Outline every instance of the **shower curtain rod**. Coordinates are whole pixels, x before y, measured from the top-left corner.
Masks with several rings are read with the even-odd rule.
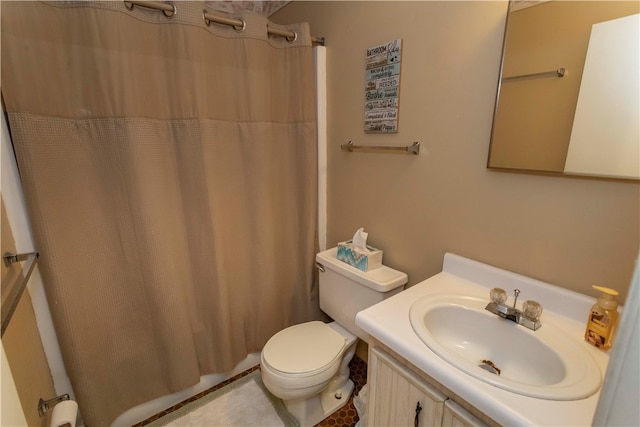
[[[127,9],[132,10],[135,5],[151,9],[161,10],[166,17],[171,18],[177,13],[177,8],[175,4],[169,2],[159,1],[135,1],[123,0]],[[203,12],[203,19],[207,26],[212,22],[233,27],[237,31],[242,32],[246,27],[246,22],[241,18],[235,19],[218,16],[211,14],[204,9]],[[297,33],[292,31],[286,31],[273,28],[267,27],[267,34],[284,37],[287,41],[292,42],[297,39]],[[311,38],[312,43],[323,46],[325,45],[325,37],[318,38],[313,36]]]

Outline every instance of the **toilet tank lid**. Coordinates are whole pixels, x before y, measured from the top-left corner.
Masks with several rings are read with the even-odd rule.
[[[407,283],[408,279],[407,274],[383,265],[381,267],[365,272],[337,259],[337,247],[316,254],[316,261],[325,267],[378,292],[388,292]]]

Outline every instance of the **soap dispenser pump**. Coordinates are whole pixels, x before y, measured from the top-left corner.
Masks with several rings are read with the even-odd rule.
[[[596,303],[592,307],[589,316],[585,336],[585,340],[591,344],[604,350],[610,349],[613,343],[615,333],[618,320],[618,317],[616,296],[618,296],[618,292],[612,289],[600,286],[595,285],[591,286],[602,293]]]

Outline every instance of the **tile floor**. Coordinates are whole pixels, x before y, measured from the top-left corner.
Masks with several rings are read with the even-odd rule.
[[[354,381],[355,387],[353,395],[345,406],[329,417],[321,422],[315,427],[325,427],[329,426],[344,427],[353,427],[359,419],[353,402],[353,398],[366,383],[367,377],[367,363],[355,355],[350,364],[350,378]],[[142,427],[180,408],[185,405],[198,399],[256,370],[260,366],[255,366],[219,384],[165,410],[131,427]]]
[[[241,378],[254,371],[259,369],[259,365],[257,365],[215,386],[201,392],[169,408],[142,421],[132,426],[133,427],[141,427],[151,423],[168,414],[182,407],[187,404],[197,400],[206,395],[217,390],[234,381]]]
[[[350,368],[350,377],[355,384],[354,393],[346,405],[335,413],[318,424],[316,427],[336,426],[337,427],[353,427],[359,419],[354,405],[353,404],[353,397],[357,395],[366,383],[367,379],[367,363],[355,355],[349,366]]]

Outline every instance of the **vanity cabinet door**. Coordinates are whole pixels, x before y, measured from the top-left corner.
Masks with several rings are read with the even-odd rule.
[[[418,426],[422,427],[441,426],[446,396],[421,379],[389,355],[374,346],[370,350],[368,367],[369,377],[369,394],[367,399],[366,426]]]
[[[449,399],[445,401],[444,408],[443,421],[442,423],[443,427],[487,427],[487,425],[452,400]]]

